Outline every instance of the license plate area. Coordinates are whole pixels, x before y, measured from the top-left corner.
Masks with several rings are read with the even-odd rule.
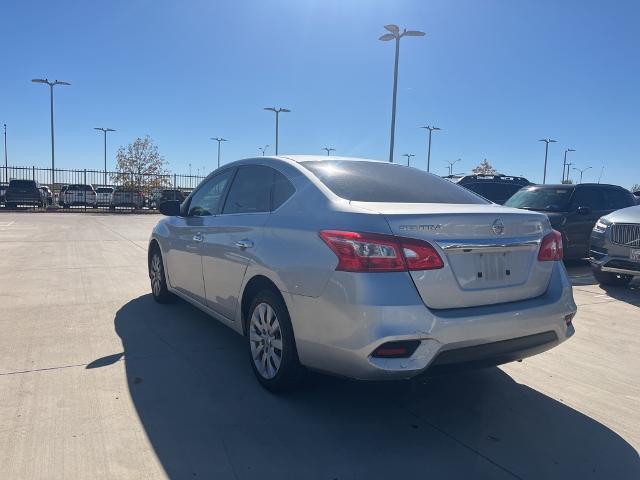
[[[459,284],[462,289],[469,290],[497,288],[522,284],[526,282],[531,268],[532,252],[528,250],[487,252],[475,252],[471,250],[466,251],[462,250],[447,255],[450,265]]]

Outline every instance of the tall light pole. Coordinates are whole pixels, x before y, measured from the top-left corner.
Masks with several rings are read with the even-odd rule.
[[[570,152],[574,152],[577,150],[573,149],[569,148],[570,149],[565,149],[564,153],[563,170],[562,179],[562,183],[566,182],[565,181],[565,169],[568,172],[567,165],[567,153]],[[566,175],[568,176],[568,173]]]
[[[449,164],[448,169],[449,167],[449,175],[453,175],[453,167],[456,163],[461,161],[461,158],[456,159],[458,160],[452,161],[447,161],[445,162]]]
[[[51,136],[51,161],[52,165],[51,178],[52,179],[51,186],[55,192],[55,158],[54,135],[54,86],[59,85],[71,85],[69,82],[55,80],[50,82],[48,79],[32,79],[32,83],[41,83],[49,85],[50,89],[50,114]]]
[[[410,166],[410,161],[412,157],[415,157],[415,154],[403,154],[402,156],[406,157],[407,159],[407,166]]]
[[[546,146],[545,147],[545,156],[544,167],[543,180],[543,184],[547,183],[546,182],[547,161],[548,155],[548,151],[549,143],[554,143],[558,141],[551,139],[546,138],[548,139],[541,139],[538,141],[545,142]]]
[[[277,157],[279,150],[279,115],[281,112],[286,113],[291,112],[291,110],[284,108],[269,107],[265,107],[264,110],[275,112],[275,153]]]
[[[590,166],[583,169],[580,169],[575,167],[571,168],[580,172],[580,179],[579,183],[582,183],[583,175],[584,172],[593,167]]]
[[[325,150],[327,152],[327,156],[329,156],[331,151],[335,151],[337,149],[330,147],[323,147],[322,150]]]
[[[102,131],[104,135],[104,184],[106,187],[107,183],[107,133],[110,132],[115,132],[116,130],[110,128],[98,127],[94,127],[95,130]]]
[[[218,142],[217,155],[217,168],[220,168],[220,164],[221,146],[221,142],[227,141],[226,139],[219,137],[215,137],[210,139]]]
[[[394,77],[392,101],[392,111],[391,124],[390,143],[389,162],[393,162],[395,129],[396,111],[397,88],[398,78],[398,70],[400,47],[400,39],[405,36],[424,36],[426,32],[404,29],[401,33],[399,26],[392,24],[383,26],[389,32],[390,32],[379,37],[379,41],[385,41],[395,40],[395,52],[394,73]]]
[[[4,125],[3,123],[4,131],[4,152],[5,174],[5,180],[8,184],[9,181],[8,168],[7,143],[7,127],[6,122]]]
[[[438,127],[432,126],[423,126],[419,128],[427,129],[429,132],[428,143],[428,147],[427,168],[427,172],[431,171],[430,170],[431,145],[432,141],[432,132],[438,130],[442,130]]]
[[[258,148],[261,152],[263,157],[264,155],[265,157],[265,153],[267,149],[269,146],[268,144],[263,147],[258,147]]]

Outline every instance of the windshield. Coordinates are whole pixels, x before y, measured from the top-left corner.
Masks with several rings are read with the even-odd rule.
[[[311,172],[336,195],[347,200],[366,202],[414,203],[486,204],[488,202],[472,192],[441,178],[418,169],[388,163],[348,160],[329,160],[327,161],[307,161],[299,163]]]
[[[506,201],[504,205],[511,207],[552,212],[557,211],[567,211],[570,197],[573,190],[572,188],[539,188],[533,187],[531,188],[524,188],[515,193],[511,198]]]

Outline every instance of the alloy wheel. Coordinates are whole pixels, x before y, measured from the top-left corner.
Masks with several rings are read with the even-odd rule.
[[[279,370],[282,361],[283,351],[283,342],[281,328],[276,314],[273,308],[267,303],[262,302],[255,306],[251,318],[249,332],[252,358],[255,366],[262,377],[266,379],[271,379],[275,377]]]

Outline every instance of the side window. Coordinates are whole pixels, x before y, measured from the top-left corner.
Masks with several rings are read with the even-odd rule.
[[[193,196],[189,204],[188,216],[205,216],[214,215],[219,212],[225,189],[233,174],[233,170],[227,170],[217,175],[201,186]]]
[[[268,167],[255,165],[253,166],[240,167],[236,176],[232,184],[223,209],[223,214],[251,213],[270,212],[270,200],[271,188],[273,180],[273,169]]]
[[[616,210],[630,206],[634,205],[635,203],[631,195],[628,193],[620,189],[610,188],[603,189],[604,201],[604,210]]]
[[[604,200],[602,196],[602,192],[600,188],[586,187],[579,187],[575,190],[571,204],[573,211],[579,207],[588,207],[594,210],[604,210],[603,206]]]
[[[279,172],[274,170],[274,178],[271,205],[271,211],[275,210],[279,207],[295,193],[295,188],[286,177]]]

